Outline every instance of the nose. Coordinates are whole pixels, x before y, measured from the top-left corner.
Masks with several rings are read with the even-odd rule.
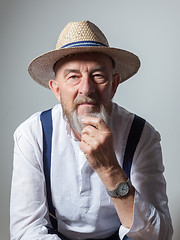
[[[95,92],[95,86],[93,82],[89,76],[84,76],[81,81],[79,89],[79,94],[86,95],[84,96],[89,96],[90,94]]]

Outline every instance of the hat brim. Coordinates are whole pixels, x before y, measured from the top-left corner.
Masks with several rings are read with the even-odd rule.
[[[53,70],[53,66],[58,60],[67,56],[79,53],[86,53],[90,52],[97,53],[101,53],[109,56],[114,60],[115,64],[114,72],[119,73],[121,78],[121,82],[123,82],[133,76],[138,70],[140,66],[140,61],[138,57],[132,53],[127,51],[115,48],[105,47],[78,47],[74,48],[67,48],[58,50],[54,50],[44,54],[34,59],[30,64],[28,68],[29,73],[32,78],[38,83],[43,86],[47,88],[49,88],[49,80],[54,79],[55,79],[55,74]]]

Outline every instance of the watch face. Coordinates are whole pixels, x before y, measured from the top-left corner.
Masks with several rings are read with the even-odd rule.
[[[117,189],[117,193],[119,196],[123,196],[127,195],[129,191],[129,187],[127,183],[125,182],[121,183],[120,183]]]

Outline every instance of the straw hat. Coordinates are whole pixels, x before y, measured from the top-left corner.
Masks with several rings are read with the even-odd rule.
[[[121,82],[126,80],[135,74],[138,70],[140,66],[140,61],[138,57],[132,53],[124,50],[109,47],[108,41],[104,35],[98,27],[94,24],[88,21],[83,21],[79,22],[71,22],[67,24],[63,30],[60,35],[56,46],[56,50],[51,51],[40,56],[34,59],[30,64],[28,69],[29,73],[34,80],[44,87],[49,88],[48,84],[50,79],[55,79],[55,75],[53,69],[54,64],[60,59],[73,54],[90,52],[101,53],[105,54],[109,56],[114,60],[115,64],[114,71],[120,74],[121,78]]]

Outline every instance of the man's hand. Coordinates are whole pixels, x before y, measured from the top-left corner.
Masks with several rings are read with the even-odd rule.
[[[92,168],[96,170],[96,169],[103,168],[107,169],[111,167],[116,164],[117,165],[114,151],[113,142],[113,137],[111,131],[102,119],[93,117],[86,117],[82,119],[83,124],[88,125],[82,130],[81,137],[81,142],[80,147],[81,149],[84,153],[88,161]]]

